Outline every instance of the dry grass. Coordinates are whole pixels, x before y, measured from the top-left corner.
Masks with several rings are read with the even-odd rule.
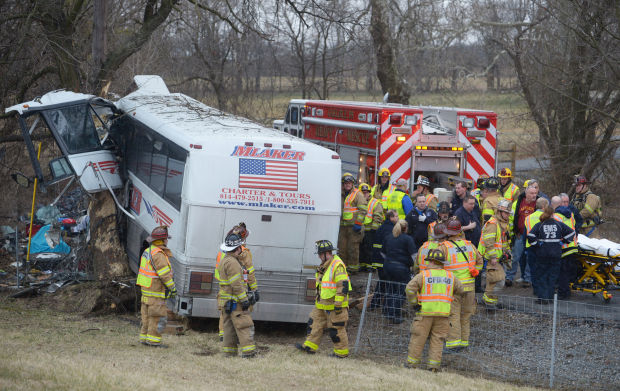
[[[0,390],[196,390],[200,389],[263,390],[292,389],[314,390],[318,389],[359,390],[440,390],[449,389],[472,390],[521,390],[525,388],[447,373],[437,374],[357,359],[341,360],[326,357],[324,353],[313,356],[300,355],[290,346],[271,344],[259,358],[247,361],[240,358],[226,358],[217,352],[219,343],[215,333],[199,333],[192,330],[183,336],[164,336],[169,349],[148,348],[137,343],[138,326],[134,323],[117,317],[92,318],[53,312],[46,309],[30,309],[27,301],[16,301],[0,298],[0,348],[3,352],[0,359]]]

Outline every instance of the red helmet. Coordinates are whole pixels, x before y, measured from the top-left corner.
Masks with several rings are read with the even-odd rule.
[[[585,185],[586,184],[590,184],[590,181],[587,180],[586,176],[582,175],[579,175],[575,177],[575,184],[577,185],[581,184]]]
[[[166,226],[158,226],[152,230],[151,235],[146,238],[147,242],[151,243],[152,242],[158,240],[164,240],[170,238],[168,234],[168,227]]]
[[[449,221],[448,222],[445,229],[444,228],[444,233],[448,235],[456,235],[460,234],[462,230],[462,226],[460,221],[457,219],[453,219]]]

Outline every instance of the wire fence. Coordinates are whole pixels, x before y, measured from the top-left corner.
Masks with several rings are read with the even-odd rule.
[[[457,351],[444,349],[442,367],[448,370],[522,385],[563,389],[600,390],[620,389],[620,357],[617,347],[620,336],[620,312],[617,307],[554,300],[551,304],[540,304],[532,297],[499,295],[499,304],[495,310],[480,303],[471,319],[470,347]],[[376,280],[370,272],[367,283],[366,297],[353,351],[363,356],[401,363],[406,361],[412,322],[416,314],[403,297],[405,284]],[[374,290],[383,284],[385,294],[374,295]],[[423,358],[427,357],[427,345]]]

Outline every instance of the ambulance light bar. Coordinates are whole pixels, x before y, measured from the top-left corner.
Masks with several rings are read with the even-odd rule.
[[[462,147],[445,147],[421,146],[419,145],[414,147],[417,150],[436,150],[455,151],[462,151],[465,149]]]

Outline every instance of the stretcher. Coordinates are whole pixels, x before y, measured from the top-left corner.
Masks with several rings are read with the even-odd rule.
[[[593,294],[601,293],[605,303],[610,302],[612,295],[610,291],[620,289],[619,281],[620,279],[620,244],[604,239],[596,239],[587,237],[583,235],[579,235],[578,240],[579,250],[577,254],[577,258],[580,263],[581,271],[579,276],[576,281],[571,284],[571,288],[578,291],[589,292]]]

